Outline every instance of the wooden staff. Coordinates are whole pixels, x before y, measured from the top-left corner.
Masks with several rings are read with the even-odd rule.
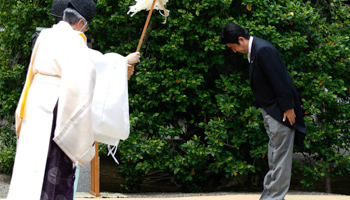
[[[88,192],[92,195],[96,197],[100,197],[101,196],[99,192],[100,187],[99,186],[99,159],[98,146],[98,142],[95,142],[95,156],[91,162],[90,166],[91,166],[90,170],[91,182],[90,181],[91,190]]]
[[[147,29],[149,23],[153,10],[156,0],[153,0],[153,2],[149,12],[148,15],[146,22],[144,26],[143,31],[141,36],[137,47],[136,52],[139,52],[142,44],[143,38],[144,40],[145,33]],[[131,75],[129,71],[128,75],[128,79],[130,79]],[[134,63],[131,68],[131,71],[133,71],[134,67]]]

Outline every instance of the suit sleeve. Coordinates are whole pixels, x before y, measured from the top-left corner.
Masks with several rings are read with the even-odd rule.
[[[290,78],[282,59],[278,51],[273,47],[267,46],[261,48],[257,53],[258,62],[261,66],[264,72],[268,78],[274,90],[280,107],[282,111],[284,111],[295,108],[294,107],[292,92],[291,87],[289,83]]]

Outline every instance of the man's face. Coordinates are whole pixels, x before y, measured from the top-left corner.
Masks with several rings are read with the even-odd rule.
[[[229,43],[225,44],[231,49],[232,49],[232,51],[236,53],[236,52],[243,53],[247,54],[248,52],[248,50],[249,40],[244,39],[243,37],[239,37],[238,41],[239,43],[240,44],[233,43]]]
[[[244,48],[243,49],[242,45],[240,45],[233,43],[228,43],[226,44],[233,52],[238,53],[236,52],[245,53]]]

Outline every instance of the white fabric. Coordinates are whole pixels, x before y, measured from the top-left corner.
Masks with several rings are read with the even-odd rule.
[[[95,153],[95,148],[91,148],[94,141],[91,122],[91,105],[93,92],[93,88],[95,83],[95,70],[93,65],[87,54],[88,49],[83,37],[81,37],[80,32],[74,31],[68,23],[62,22],[50,29],[43,30],[36,42],[32,57],[33,65],[32,74],[34,78],[29,80],[33,80],[30,86],[25,106],[23,119],[15,123],[21,127],[20,135],[18,142],[12,178],[8,198],[9,200],[30,199],[36,200],[40,198],[47,157],[53,117],[53,111],[58,99],[59,101],[55,139],[60,147],[74,162],[79,161],[79,165],[84,165],[92,159]],[[20,119],[19,116],[19,111],[23,101],[23,97],[21,96],[16,112],[16,120]]]
[[[130,130],[129,115],[128,89],[127,70],[127,58],[115,53],[110,53],[103,55],[96,51],[91,50],[91,56],[95,66],[97,75],[95,91],[92,104],[93,129],[95,141],[108,144],[108,155],[112,156],[116,163],[120,164],[115,157],[118,145],[120,140],[124,140],[128,138]],[[113,148],[109,147],[114,144]]]
[[[128,138],[130,129],[129,120],[128,84],[127,75],[127,59],[119,54],[113,53],[109,53],[104,55],[96,53],[94,53],[93,60],[96,70],[97,75],[96,82],[95,93],[93,97],[92,107],[93,129],[95,141],[104,143],[110,145],[114,145],[120,140],[124,140]]]
[[[55,54],[61,56],[57,63],[61,66],[61,82],[57,115],[57,121],[54,140],[57,144],[72,161],[73,163],[77,163],[81,166],[83,166],[91,161],[95,154],[94,142],[94,138],[92,130],[92,113],[91,106],[95,83],[96,72],[90,57],[88,55],[89,49],[83,39],[79,34],[79,32],[71,30],[77,37],[72,37],[68,44],[70,44],[71,51],[66,50],[66,45],[61,46],[66,53]],[[71,27],[68,23],[60,22],[57,26],[61,24]],[[58,44],[52,45],[56,48]],[[53,29],[54,34],[56,34]]]
[[[53,116],[52,112],[55,105],[56,104],[59,91],[59,78],[52,77],[50,81],[50,76],[36,75],[31,86],[22,126],[21,135],[17,142],[16,156],[12,176],[10,188],[7,199],[9,200],[30,199],[40,199],[41,192],[47,157]]]
[[[29,199],[36,200],[40,198],[48,151],[52,122],[53,110],[59,98],[55,136],[54,140],[73,162],[81,166],[87,164],[95,156],[95,148],[91,145],[95,142],[94,133],[97,141],[113,145],[118,144],[120,139],[126,139],[129,134],[129,120],[127,78],[127,62],[125,58],[117,54],[108,54],[104,55],[88,48],[80,32],[74,31],[68,23],[62,22],[50,29],[43,30],[36,42],[31,60],[35,60],[32,71],[34,77],[28,93],[23,120],[19,116],[20,108],[23,102],[23,93],[20,99],[16,112],[16,127],[20,134],[18,141],[12,178],[8,196],[8,200]],[[97,76],[95,90],[96,94],[93,96],[96,74],[94,65],[96,65]],[[94,118],[97,124],[93,123],[93,110],[95,110]],[[93,103],[96,109],[91,108]]]

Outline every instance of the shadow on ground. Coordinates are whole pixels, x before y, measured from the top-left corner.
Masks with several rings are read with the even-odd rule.
[[[114,192],[121,193],[120,184],[124,183],[124,179],[118,174],[118,165],[114,163],[113,159],[109,157],[100,157],[100,192]],[[149,176],[146,177],[141,185],[141,190],[138,192],[181,192],[180,187],[175,184],[164,174],[157,172],[155,173],[149,173]],[[211,182],[203,186],[203,192],[262,192],[262,186],[253,186],[255,185],[246,186],[220,187],[219,182],[211,179]],[[325,186],[324,181],[317,182],[313,187],[309,188],[304,188],[300,182],[300,180],[303,178],[299,175],[294,174],[292,177],[290,190],[296,191],[311,192],[325,192]],[[350,176],[348,177],[340,177],[332,178],[331,181],[332,189],[331,193],[335,194],[339,194],[350,195]],[[157,181],[159,176],[163,176],[164,178]]]

